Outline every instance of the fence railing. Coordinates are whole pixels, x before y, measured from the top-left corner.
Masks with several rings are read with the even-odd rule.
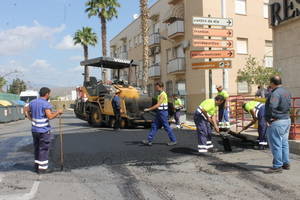
[[[265,99],[261,98],[256,98],[253,96],[230,96],[228,102],[229,100],[230,112],[230,119],[231,124],[235,127],[235,131],[239,131],[240,130],[248,124],[252,119],[251,115],[245,112],[242,107],[243,104],[249,101],[254,100],[262,102],[265,102]],[[292,121],[289,138],[293,140],[300,140],[300,97],[293,97],[292,99],[291,112],[291,121]]]

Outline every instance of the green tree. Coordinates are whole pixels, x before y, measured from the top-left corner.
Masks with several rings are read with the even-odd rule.
[[[262,86],[264,87],[268,85],[270,77],[280,73],[274,68],[272,67],[265,67],[265,66],[260,64],[260,63],[255,57],[249,56],[247,60],[246,64],[244,68],[239,70],[237,76],[237,82],[247,82],[249,86],[256,85]]]
[[[101,25],[101,30],[102,48],[102,54],[104,57],[107,56],[107,21],[109,21],[118,16],[117,8],[121,6],[120,5],[117,0],[90,0],[86,3],[86,7],[87,7],[85,11],[88,13],[88,17],[96,16],[100,19]],[[104,80],[108,79],[107,78],[105,74]]]
[[[0,77],[0,92],[3,92],[3,88],[4,86],[7,82],[5,78],[1,76]]]
[[[6,72],[8,73],[2,74],[0,76],[0,92],[3,92],[3,88],[5,84],[6,86],[7,81],[6,77],[8,77],[13,74],[17,74],[20,72],[17,70],[13,70],[15,71]]]
[[[88,47],[89,45],[94,46],[97,44],[97,35],[92,30],[92,28],[88,27],[84,27],[80,30],[77,30],[74,35],[73,40],[75,45],[78,44],[82,45],[84,52],[84,60],[87,60],[88,58]],[[86,66],[84,68],[84,80],[85,82],[89,81],[89,68],[90,67]]]
[[[140,0],[140,4],[141,20],[141,28],[142,32],[143,48],[143,87],[145,91],[147,87],[148,77],[149,58],[149,38],[148,34],[149,30],[149,15],[148,0]]]
[[[11,93],[19,95],[22,91],[25,91],[27,87],[25,82],[22,80],[18,78],[17,78],[13,80],[12,84],[9,85],[9,89],[8,92]]]

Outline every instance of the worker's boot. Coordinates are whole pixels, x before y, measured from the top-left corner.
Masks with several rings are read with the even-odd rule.
[[[34,172],[38,173],[39,171],[39,165],[35,163],[34,168]]]
[[[175,142],[170,141],[172,142],[167,143],[168,146],[173,146],[177,144],[176,140]]]
[[[282,169],[286,170],[290,170],[290,164],[284,164],[282,167]]]
[[[143,144],[147,146],[152,146],[152,142],[151,142],[147,140],[143,140],[142,143]]]
[[[270,168],[266,171],[264,172],[267,174],[280,173],[282,173],[282,168],[281,167],[277,168],[271,167],[273,168]]]

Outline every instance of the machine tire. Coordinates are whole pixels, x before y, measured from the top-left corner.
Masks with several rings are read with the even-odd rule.
[[[100,109],[98,109],[100,108],[94,105],[92,105],[91,108],[92,108],[91,113],[89,117],[90,119],[87,121],[93,126],[101,126],[103,121]]]
[[[115,128],[114,127],[115,120],[114,117],[110,117],[108,126],[111,128]],[[120,128],[122,129],[126,128],[126,120],[122,118],[121,117],[120,124]]]

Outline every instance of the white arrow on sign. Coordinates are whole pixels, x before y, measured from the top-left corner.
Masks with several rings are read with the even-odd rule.
[[[219,67],[227,67],[231,66],[231,62],[220,62],[219,65]]]
[[[233,25],[233,19],[229,18],[215,18],[199,17],[193,17],[193,24],[196,25],[202,25],[219,26],[223,26],[232,27]]]

